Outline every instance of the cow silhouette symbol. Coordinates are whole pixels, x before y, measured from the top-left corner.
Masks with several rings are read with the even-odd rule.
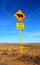
[[[20,17],[23,18],[23,15],[21,14],[15,14],[18,15],[19,19]]]

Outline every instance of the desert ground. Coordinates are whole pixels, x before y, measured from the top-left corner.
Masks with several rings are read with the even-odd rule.
[[[1,44],[0,42],[0,65],[40,65],[40,43],[33,43],[35,44],[31,43],[25,44],[26,43],[23,44],[22,42],[22,56],[20,53],[20,44],[17,44],[13,43],[15,44],[12,43],[8,44],[10,43],[5,44],[7,43],[3,44],[5,43]]]

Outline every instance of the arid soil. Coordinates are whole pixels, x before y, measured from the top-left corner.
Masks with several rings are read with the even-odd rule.
[[[1,44],[0,42],[0,65],[40,65],[40,43],[35,44],[37,43],[32,44],[34,43],[29,44],[31,43],[27,44],[23,44],[22,47],[22,56],[20,53],[20,44]]]

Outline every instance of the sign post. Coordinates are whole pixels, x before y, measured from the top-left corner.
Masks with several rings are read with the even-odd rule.
[[[24,28],[24,23],[22,23],[22,20],[26,17],[22,11],[20,10],[18,10],[14,15],[18,20],[20,22],[16,23],[16,29],[20,30],[20,53],[22,56],[22,31]]]
[[[20,30],[20,52],[22,56],[22,30]]]
[[[16,29],[20,30],[20,53],[22,56],[22,31],[24,28],[24,24],[22,23],[16,23]]]

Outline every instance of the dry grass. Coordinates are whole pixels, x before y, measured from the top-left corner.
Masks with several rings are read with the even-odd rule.
[[[22,55],[20,55],[20,45],[18,44],[0,44],[0,65],[19,65],[23,64],[24,65],[40,65],[40,44],[23,44],[22,47]]]

